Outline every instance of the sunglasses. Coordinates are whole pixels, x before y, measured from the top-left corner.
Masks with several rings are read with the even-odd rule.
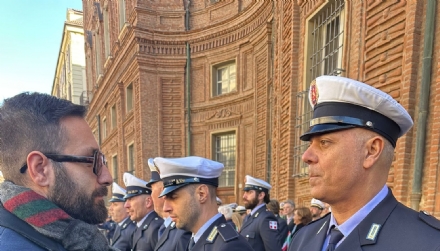
[[[66,155],[52,154],[45,154],[43,153],[46,157],[56,162],[63,162],[84,163],[93,163],[93,173],[98,177],[101,173],[103,166],[107,166],[107,161],[103,153],[97,150],[95,150],[93,154],[93,157],[83,156]],[[27,164],[25,164],[20,168],[20,172],[23,173],[25,172],[27,168]]]

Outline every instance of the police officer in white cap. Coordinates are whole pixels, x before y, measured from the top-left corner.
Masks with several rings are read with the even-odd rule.
[[[245,207],[252,210],[250,214],[246,218],[240,230],[240,234],[246,238],[255,251],[280,251],[285,237],[281,238],[278,228],[278,221],[274,214],[267,210],[266,204],[270,202],[270,197],[269,192],[272,187],[270,184],[260,179],[255,178],[249,175],[246,175],[246,179],[243,198]]]
[[[252,251],[252,249],[243,237],[239,235],[236,231],[217,210],[216,195],[216,189],[218,186],[218,178],[221,174],[224,167],[222,163],[199,157],[192,156],[181,158],[155,158],[154,162],[160,169],[160,175],[164,183],[164,189],[160,196],[165,197],[164,207],[164,211],[168,213],[178,228],[192,232],[192,236],[187,249],[195,251],[201,250],[208,251],[212,250],[219,251],[238,251],[247,250]]]
[[[314,111],[309,130],[301,136],[301,140],[311,142],[301,158],[309,165],[309,181],[311,188],[311,195],[315,198],[328,203],[332,212],[302,228],[293,238],[289,247],[289,251],[318,250],[335,250],[342,251],[365,250],[395,250],[404,251],[425,250],[439,250],[440,222],[430,215],[413,211],[397,201],[386,184],[388,173],[394,157],[394,148],[399,137],[403,136],[413,126],[413,121],[405,109],[389,95],[367,84],[343,77],[323,76],[316,79],[310,88],[309,99]]]
[[[130,245],[133,233],[136,229],[136,224],[129,218],[126,208],[124,208],[125,199],[124,198],[126,190],[119,186],[117,183],[113,182],[112,194],[112,198],[109,200],[110,204],[109,208],[109,212],[113,219],[117,224],[112,240],[112,246],[122,251],[128,251],[131,249]]]
[[[127,189],[126,194],[124,198],[126,199],[125,206],[128,210],[131,220],[136,221],[137,228],[133,235],[131,249],[135,251],[153,251],[158,241],[158,231],[164,220],[154,211],[154,204],[151,195],[151,189],[147,187],[147,182],[144,181],[136,177],[129,173],[124,173],[123,179]]]
[[[311,203],[309,208],[312,215],[312,221],[314,221],[321,218],[321,214],[325,207],[324,203],[318,199],[312,198]]]
[[[163,191],[163,182],[160,177],[158,170],[152,158],[148,159],[148,163],[151,173],[151,178],[147,185],[152,190],[151,197],[154,203],[154,209],[158,215],[164,219],[163,223],[159,229],[158,234],[158,238],[159,238],[154,250],[157,251],[180,250],[185,250],[188,246],[191,235],[191,232],[185,231],[181,229],[176,228],[175,222],[173,222],[167,213],[163,211],[164,199],[163,197],[159,198],[160,193]]]

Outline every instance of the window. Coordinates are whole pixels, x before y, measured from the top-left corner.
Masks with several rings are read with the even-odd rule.
[[[99,77],[101,73],[102,66],[101,59],[101,45],[99,35],[98,33],[95,33],[95,49],[96,47],[95,54],[95,64],[96,78],[100,78]]]
[[[106,139],[107,135],[107,122],[106,118],[103,118],[102,123],[102,138],[105,139]]]
[[[128,168],[127,172],[132,174],[135,175],[135,158],[134,147],[134,143],[133,143],[128,146]]]
[[[106,6],[107,5],[108,5],[108,1],[107,4],[104,6],[104,38],[105,52],[105,56],[106,58],[110,56],[110,36],[109,19],[109,12],[108,8],[110,7]]]
[[[120,31],[122,30],[126,21],[125,6],[125,0],[119,0],[119,25]]]
[[[236,138],[235,131],[231,133],[226,133],[215,135],[213,137],[213,150],[214,160],[220,162],[224,164],[224,168],[222,174],[219,178],[219,187],[229,187],[234,186],[235,182],[236,158]]]
[[[117,127],[117,118],[116,109],[116,105],[113,105],[111,108],[111,129],[113,129]]]
[[[220,95],[229,93],[237,90],[236,79],[236,65],[235,60],[234,62],[230,62],[225,64],[221,64],[213,67],[213,96],[218,96]]]
[[[340,75],[344,71],[342,67],[344,32],[344,0],[330,0],[321,10],[308,21],[307,25],[308,33],[307,37],[306,76],[306,82],[302,91],[297,94],[297,109],[295,131],[297,135],[294,150],[294,174],[299,177],[307,175],[308,167],[301,159],[303,153],[307,148],[308,143],[299,140],[299,136],[309,129],[309,123],[312,117],[312,110],[308,100],[308,90],[312,81],[317,77],[323,75]]]
[[[112,156],[112,171],[113,181],[117,183],[118,183],[118,160],[117,155],[113,155],[115,156]]]
[[[133,108],[133,84],[129,84],[131,85],[127,86],[126,91],[126,106],[127,112],[131,111]]]

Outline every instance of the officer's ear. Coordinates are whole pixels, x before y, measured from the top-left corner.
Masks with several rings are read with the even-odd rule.
[[[364,168],[366,169],[370,168],[375,165],[378,161],[384,149],[385,145],[385,139],[381,137],[377,136],[375,136],[366,141],[365,146],[365,153],[366,153],[364,161]]]
[[[27,172],[32,183],[28,185],[38,188],[44,188],[49,186],[53,177],[53,169],[51,162],[45,155],[38,151],[33,151],[28,154],[27,159]]]
[[[209,197],[209,189],[207,185],[203,184],[200,185],[195,188],[196,198],[201,204],[206,203]]]

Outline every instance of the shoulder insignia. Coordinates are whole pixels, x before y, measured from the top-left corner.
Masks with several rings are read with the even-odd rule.
[[[228,242],[239,237],[239,235],[236,230],[232,227],[232,225],[226,223],[222,223],[218,228],[218,232],[225,242]]]
[[[278,229],[278,222],[276,221],[269,221],[269,229],[276,230]]]
[[[378,234],[381,227],[381,225],[376,223],[373,223],[371,226],[369,231],[366,237],[366,239],[372,241],[376,241],[376,238]]]
[[[156,217],[155,220],[158,220],[158,217]]]
[[[259,214],[259,212],[257,212],[254,217],[255,218],[257,218]]]
[[[428,213],[429,212],[424,211],[420,211],[419,214],[419,219],[420,219],[428,225],[438,230],[440,230],[440,221]]]
[[[210,233],[206,240],[207,241],[211,243],[213,242],[218,233],[217,226],[215,226]]]

